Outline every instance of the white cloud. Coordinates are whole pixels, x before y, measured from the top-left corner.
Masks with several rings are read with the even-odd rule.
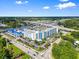
[[[46,10],[50,8],[49,6],[44,6],[43,9],[47,9]]]
[[[18,0],[20,1],[16,1],[16,4],[24,4],[28,3],[28,1],[24,1]]]
[[[62,2],[66,2],[70,0],[68,0],[59,0]]]
[[[28,3],[30,1],[25,1],[25,3]]]
[[[27,10],[28,12],[32,12],[32,10]]]
[[[22,4],[22,1],[16,1],[16,4]]]
[[[61,3],[55,6],[57,9],[62,9],[71,7],[75,7],[76,5],[76,4],[72,2],[67,2],[69,3]]]

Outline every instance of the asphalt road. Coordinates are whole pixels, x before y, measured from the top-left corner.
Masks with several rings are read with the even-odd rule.
[[[12,39],[10,42],[17,47],[23,51],[28,54],[34,59],[52,59],[50,53],[51,55],[52,44],[55,43],[59,43],[61,39],[57,39],[56,41],[51,44],[51,46],[49,46],[49,48],[41,53],[40,54],[40,51],[38,55],[35,50],[27,46],[22,43],[16,41],[16,39]],[[9,38],[4,35],[5,38],[9,39]]]

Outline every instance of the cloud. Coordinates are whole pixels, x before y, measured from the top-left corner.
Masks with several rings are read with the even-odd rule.
[[[25,3],[28,3],[30,1],[25,1]]]
[[[16,4],[24,4],[28,3],[28,1],[24,1],[18,0],[20,1],[16,1]]]
[[[16,4],[22,4],[22,1],[16,1]]]
[[[70,0],[68,0],[59,0],[62,2],[66,2]]]
[[[50,8],[49,6],[44,6],[43,9],[47,9],[46,10]]]
[[[61,3],[55,6],[57,9],[63,9],[73,7],[78,6],[74,3],[72,2],[68,2],[66,3]]]
[[[32,10],[27,10],[28,12],[32,12]]]

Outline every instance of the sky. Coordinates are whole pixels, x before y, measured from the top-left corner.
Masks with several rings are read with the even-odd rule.
[[[34,17],[39,16],[79,16],[79,0],[0,0],[0,16],[36,16]]]

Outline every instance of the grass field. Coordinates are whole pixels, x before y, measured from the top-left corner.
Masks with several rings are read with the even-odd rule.
[[[8,48],[12,48],[13,53],[13,57],[15,57],[22,54],[24,55],[20,56],[21,57],[17,59],[30,59],[31,57],[27,54],[26,54],[22,51],[12,44],[11,43],[8,47]]]
[[[12,44],[8,43],[8,46],[3,47],[6,48],[8,48],[11,52],[12,50],[13,57],[12,55],[12,59],[31,59],[31,56],[27,55],[29,54],[26,54],[21,50]],[[3,40],[3,37],[0,37],[0,40]],[[18,56],[19,56],[18,58],[14,58]]]
[[[79,52],[78,54],[78,58],[76,59],[79,59]]]

